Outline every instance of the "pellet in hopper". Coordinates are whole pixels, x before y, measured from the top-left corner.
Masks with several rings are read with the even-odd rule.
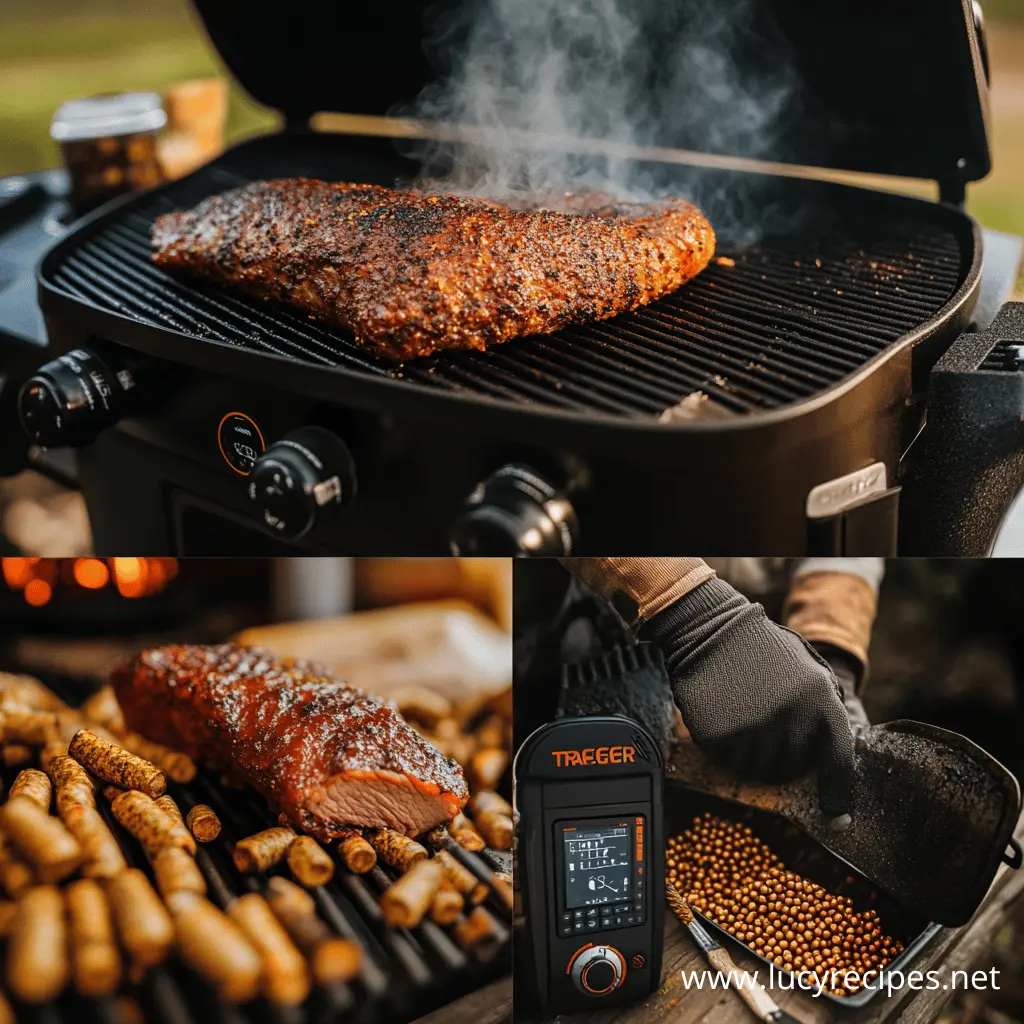
[[[391,925],[408,928],[416,926],[429,910],[443,880],[443,867],[429,858],[420,861],[385,890],[379,901],[384,918]]]
[[[106,996],[117,989],[121,976],[120,956],[115,937],[112,914],[104,891],[99,883],[91,879],[80,879],[70,884],[66,889],[72,977],[76,989],[80,994],[91,997]]]
[[[211,807],[204,804],[196,804],[189,811],[186,817],[186,825],[196,840],[205,843],[211,842],[219,836],[222,826],[218,817]]]
[[[235,865],[239,871],[248,873],[269,870],[283,859],[289,847],[297,836],[292,829],[284,827],[274,827],[241,839],[235,845],[233,856]]]
[[[403,873],[407,872],[418,863],[428,858],[428,851],[418,842],[392,829],[384,828],[371,830],[366,833],[366,838],[379,858],[390,867]]]
[[[65,921],[64,900],[57,886],[43,885],[30,888],[19,898],[17,911],[7,949],[6,981],[11,993],[17,998],[27,1003],[38,1004],[49,1002],[56,998],[67,984],[70,970],[67,954],[67,934]]]
[[[144,970],[163,962],[169,954],[174,942],[174,928],[166,908],[142,871],[134,868],[130,868],[106,881],[106,890],[121,943],[131,958],[134,967]]]
[[[294,1006],[303,1002],[309,994],[311,983],[307,962],[274,914],[264,897],[256,893],[248,893],[234,900],[228,908],[228,914],[239,926],[251,944],[260,952],[263,963],[262,988],[265,996],[273,1003],[284,1006]]]
[[[191,893],[179,892],[169,899],[177,948],[183,960],[212,984],[225,1001],[239,1003],[253,999],[259,993],[262,968],[260,956],[236,923],[205,898]]]
[[[45,812],[49,812],[52,795],[52,788],[50,780],[45,773],[36,769],[23,769],[17,776],[11,786],[8,795],[8,799],[12,800],[18,797],[26,798],[34,803]]]
[[[303,885],[313,887],[325,884],[334,876],[334,863],[330,856],[313,837],[299,835],[289,846],[286,856],[288,866],[294,878]]]
[[[78,843],[58,818],[52,817],[31,800],[24,797],[19,797],[7,802],[3,808],[3,831],[33,867],[39,881],[46,883],[58,882],[73,873],[81,863],[82,855]]]
[[[69,746],[69,754],[97,777],[126,789],[140,791],[155,799],[166,791],[166,779],[164,774],[157,766],[121,747],[106,741],[89,730],[82,729],[75,734]]]

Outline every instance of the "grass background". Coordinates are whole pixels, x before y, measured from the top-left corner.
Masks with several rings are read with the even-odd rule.
[[[47,132],[52,112],[64,99],[109,91],[162,88],[177,80],[222,72],[218,55],[208,41],[186,0],[0,0],[4,12],[0,32],[0,176],[53,166],[59,159]],[[992,138],[995,168],[986,180],[969,188],[969,208],[986,226],[1024,235],[1024,0],[984,0],[992,67]],[[227,131],[229,141],[274,127],[277,116],[250,100],[238,87],[232,84]]]

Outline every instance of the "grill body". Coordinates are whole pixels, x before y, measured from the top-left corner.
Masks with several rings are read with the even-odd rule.
[[[979,281],[981,250],[977,225],[960,211],[943,205],[818,182],[650,163],[641,168],[663,188],[691,196],[705,208],[718,233],[720,262],[659,303],[610,320],[499,346],[489,352],[444,354],[395,368],[368,358],[350,336],[285,309],[170,277],[150,265],[147,232],[156,215],[261,176],[302,175],[390,184],[413,177],[415,166],[397,155],[390,140],[288,133],[241,145],[188,178],[95,215],[52,251],[40,269],[40,300],[55,349],[62,352],[98,339],[153,357],[159,368],[142,413],[126,420],[81,453],[83,483],[99,549],[196,553],[197,516],[216,517],[243,550],[270,550],[245,496],[244,483],[219,456],[216,424],[229,412],[240,411],[257,421],[268,442],[310,422],[336,431],[355,452],[360,496],[331,528],[308,534],[303,549],[428,554],[446,549],[450,525],[475,484],[508,461],[522,461],[572,485],[583,551],[663,552],[667,550],[798,552],[807,546],[806,497],[814,486],[877,462],[885,462],[891,483],[923,417],[922,386],[931,365],[967,324]]]

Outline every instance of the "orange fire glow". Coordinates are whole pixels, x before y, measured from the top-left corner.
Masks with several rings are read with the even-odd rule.
[[[178,574],[178,560],[171,558],[115,558],[111,559],[85,558],[70,559],[2,558],[0,562],[3,578],[9,590],[21,590],[26,603],[34,607],[42,607],[50,601],[58,588],[98,591],[112,584],[124,598],[143,598],[160,592]]]
[[[46,604],[50,599],[52,595],[52,589],[49,583],[45,580],[37,577],[29,580],[22,591],[25,599],[28,604],[34,607],[40,607]]]
[[[101,589],[109,583],[110,574],[106,564],[99,559],[87,558],[75,559],[73,565],[73,578],[78,585],[88,589]]]

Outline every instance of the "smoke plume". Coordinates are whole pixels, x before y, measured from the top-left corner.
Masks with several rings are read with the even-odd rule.
[[[433,63],[447,70],[398,114],[475,128],[474,144],[432,141],[417,150],[428,177],[443,169],[439,186],[451,191],[501,199],[527,191],[541,194],[564,189],[601,188],[626,199],[648,199],[680,187],[678,173],[670,182],[648,163],[628,156],[629,147],[685,147],[708,152],[773,158],[778,125],[792,110],[796,89],[792,65],[755,0],[470,0],[436,17],[426,45]],[[691,187],[697,201],[716,203],[716,185],[695,181]],[[743,200],[732,185],[730,203],[733,217]]]

